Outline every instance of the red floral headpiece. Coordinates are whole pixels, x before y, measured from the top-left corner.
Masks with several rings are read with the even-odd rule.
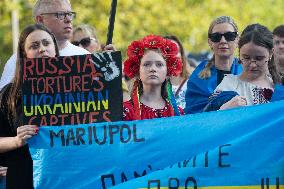
[[[133,41],[128,47],[127,52],[128,58],[124,63],[124,73],[130,78],[132,78],[136,76],[139,72],[140,61],[144,54],[146,48],[147,49],[159,49],[161,52],[163,57],[165,58],[167,66],[167,75],[170,76],[176,76],[181,73],[182,69],[182,59],[177,57],[178,52],[178,48],[176,44],[173,42],[160,36],[150,35],[149,35],[138,41]]]

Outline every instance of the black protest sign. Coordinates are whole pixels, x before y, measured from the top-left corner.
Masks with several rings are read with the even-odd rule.
[[[121,74],[121,52],[105,52],[103,53],[91,54],[79,56],[59,57],[36,59],[22,59],[23,84],[22,89],[22,100],[24,116],[23,123],[28,124],[45,126],[46,125],[72,125],[99,122],[110,122],[117,121],[122,119],[122,97]]]

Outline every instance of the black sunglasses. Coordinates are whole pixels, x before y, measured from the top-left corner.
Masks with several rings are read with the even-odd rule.
[[[234,41],[236,38],[238,34],[236,33],[238,32],[227,32],[223,34],[222,34],[218,32],[214,33],[212,33],[207,36],[209,37],[211,41],[215,43],[220,42],[220,41],[222,37],[223,35],[226,41]]]
[[[81,44],[83,47],[88,47],[90,45],[92,38],[88,37],[84,38],[79,41],[72,41],[72,44],[78,46]]]

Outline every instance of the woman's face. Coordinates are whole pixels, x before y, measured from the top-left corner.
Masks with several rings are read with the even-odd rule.
[[[218,35],[220,36],[221,33],[221,37],[222,36],[220,40],[215,41],[212,39],[208,38],[208,42],[211,49],[213,50],[215,57],[221,57],[228,58],[234,55],[234,50],[236,49],[238,40],[238,37],[233,38],[235,34],[232,32],[236,32],[234,28],[231,24],[227,23],[221,23],[223,24],[218,24],[214,26],[212,30],[211,35],[213,34],[218,40]]]
[[[249,77],[249,79],[255,79],[266,74],[268,69],[268,62],[271,57],[271,52],[270,54],[269,50],[264,47],[253,44],[255,43],[249,42],[241,47],[240,50],[240,59],[243,65],[243,73]]]
[[[73,36],[72,43],[77,46],[79,46],[86,49],[87,50],[91,53],[95,53],[99,51],[100,51],[101,48],[99,43],[97,39],[81,31],[78,31],[73,34]]]
[[[29,34],[25,41],[24,49],[26,58],[34,58],[51,57],[55,57],[56,55],[55,45],[53,40],[49,33],[45,32],[47,31],[40,30],[36,30]]]
[[[166,62],[160,53],[150,50],[146,52],[142,58],[141,61],[139,72],[141,81],[142,81],[143,85],[163,85],[161,84],[165,81],[167,74],[167,67]]]

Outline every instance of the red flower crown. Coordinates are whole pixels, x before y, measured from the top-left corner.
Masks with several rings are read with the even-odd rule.
[[[137,41],[133,41],[128,47],[127,52],[128,58],[124,63],[124,73],[130,78],[134,78],[139,72],[140,61],[144,55],[145,49],[159,49],[161,52],[166,62],[167,66],[167,75],[170,76],[176,76],[180,74],[182,70],[182,59],[177,57],[178,52],[178,48],[176,44],[170,40],[164,38],[160,36],[150,35],[149,35]]]

